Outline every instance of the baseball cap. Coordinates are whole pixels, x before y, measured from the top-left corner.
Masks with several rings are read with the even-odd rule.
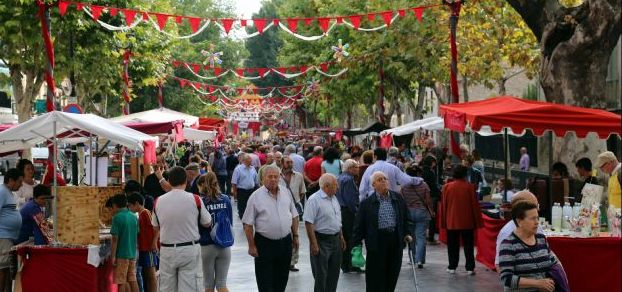
[[[598,155],[595,166],[598,168],[602,167],[605,164],[611,161],[616,161],[617,159],[614,153],[610,151],[606,151]]]

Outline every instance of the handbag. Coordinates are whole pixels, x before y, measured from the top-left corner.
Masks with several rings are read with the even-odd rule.
[[[569,284],[568,281],[567,276],[563,267],[559,261],[556,264],[552,266],[550,271],[548,273],[547,271],[547,276],[554,280],[555,284],[555,291],[558,292],[570,292]]]
[[[424,197],[422,197],[420,193],[415,189],[415,192],[417,195],[421,200],[424,203],[425,207],[429,214],[431,218],[435,218],[436,216],[429,207],[427,203],[425,201]]]
[[[365,266],[366,262],[362,252],[362,247],[363,246],[360,245],[353,247],[351,253],[351,262],[353,267],[362,268]]]

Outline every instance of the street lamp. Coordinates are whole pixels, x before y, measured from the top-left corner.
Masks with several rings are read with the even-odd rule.
[[[558,0],[559,4],[565,8],[575,8],[582,5],[585,1],[586,0]]]

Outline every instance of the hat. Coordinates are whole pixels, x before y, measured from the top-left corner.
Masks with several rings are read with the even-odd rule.
[[[185,171],[186,170],[198,171],[200,167],[199,168],[199,164],[195,163],[190,163],[185,167]]]
[[[595,165],[598,168],[602,167],[605,164],[612,161],[617,161],[617,159],[614,154],[614,153],[610,151],[606,151],[598,155]]]

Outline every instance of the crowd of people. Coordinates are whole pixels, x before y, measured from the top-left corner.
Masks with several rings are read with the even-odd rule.
[[[242,222],[249,255],[254,258],[256,280],[259,291],[285,291],[290,273],[298,271],[301,225],[308,239],[315,291],[336,291],[340,273],[365,273],[366,291],[394,291],[402,265],[403,251],[408,246],[412,251],[411,264],[422,270],[426,262],[426,245],[436,244],[439,227],[447,231],[448,274],[456,274],[461,242],[464,250],[466,274],[475,276],[474,231],[482,226],[478,193],[486,184],[484,165],[478,152],[462,145],[460,157],[451,157],[430,138],[418,154],[403,146],[362,151],[357,145],[346,149],[337,144],[325,148],[316,144],[305,149],[294,143],[286,145],[278,143],[259,145],[229,144],[219,148],[191,146],[178,147],[175,158],[166,157],[162,150],[144,182],[132,181],[125,182],[124,193],[113,196],[105,204],[112,212],[112,262],[114,266],[114,280],[120,291],[227,291],[227,280],[234,240],[233,223],[234,211]],[[552,292],[556,284],[544,270],[564,270],[559,262],[546,247],[546,242],[538,225],[538,206],[536,197],[526,190],[507,197],[512,203],[512,219],[499,235],[497,246],[497,261],[503,286],[512,291],[530,287]],[[21,159],[16,168],[8,171],[0,188],[0,288],[9,284],[11,260],[6,252],[15,244],[32,239],[36,245],[51,243],[44,209],[51,198],[49,187],[36,183],[33,178],[34,170],[30,161]],[[596,167],[610,174],[611,204],[620,204],[620,164],[612,153],[606,152],[597,158]],[[576,161],[579,173],[587,183],[595,183],[590,159]],[[367,260],[364,270],[352,263],[351,250],[364,244]],[[523,147],[519,167],[525,171],[529,169],[529,155]],[[555,165],[555,175],[568,176],[566,166]],[[511,182],[501,182],[502,188],[511,188]],[[525,261],[526,257],[539,260]]]

